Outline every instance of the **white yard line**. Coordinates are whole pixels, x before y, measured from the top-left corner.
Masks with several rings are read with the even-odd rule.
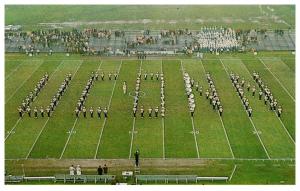
[[[15,90],[5,102],[5,104],[10,100],[21,87],[29,80],[32,76],[39,68],[44,62],[41,62],[35,69],[27,79],[23,81],[24,82],[20,84],[18,88],[15,89]]]
[[[71,136],[73,133],[73,131],[78,120],[78,118],[75,119],[77,120],[75,120],[72,128],[69,135],[66,143],[61,154],[59,159],[61,159],[64,153],[69,141]],[[74,78],[77,73],[83,62],[82,60],[81,62],[77,68],[73,76],[72,75],[72,80]]]
[[[218,115],[223,128],[224,133],[227,141],[227,143],[231,152],[232,158],[235,158],[231,145],[228,137],[227,132],[224,125],[223,121],[220,115],[218,114],[216,115]],[[202,66],[203,70],[205,74],[204,75],[206,74],[206,71],[203,64],[201,60],[200,61],[200,62]]]
[[[97,72],[100,70],[103,62],[101,59],[101,61],[98,68],[97,67]]]
[[[11,131],[12,133],[22,118],[20,117],[15,124],[11,130],[9,130],[9,132],[5,138],[5,142],[7,139],[11,134]]]
[[[283,123],[281,119],[277,116],[276,112],[274,112],[275,115],[279,120],[282,126],[289,137],[294,144],[295,144],[295,141],[290,134]],[[256,84],[255,80],[253,79],[251,73],[250,72],[243,62],[242,62],[245,67],[247,71],[250,76],[250,77],[255,83]]]
[[[51,78],[52,80],[52,78],[56,72],[63,62],[62,60],[61,63],[57,66],[56,70],[52,73],[49,79],[49,82]],[[19,118],[13,127],[10,131],[10,132],[13,131],[15,129],[22,118]],[[5,137],[5,142],[6,140],[11,134],[12,133],[10,133],[6,136],[8,137]],[[38,96],[34,97],[34,100],[33,101],[37,98],[37,97]]]
[[[295,75],[295,71],[294,73],[292,70],[285,61],[284,61],[279,57],[274,58],[283,64],[281,65],[284,65],[289,71],[291,73]],[[295,60],[294,59],[294,61],[295,61]],[[294,77],[295,77],[295,76],[294,75]]]
[[[219,118],[220,120],[225,134],[227,142],[229,146],[230,151],[231,151],[232,158],[235,158],[231,145],[228,137],[227,132],[224,125],[222,118],[219,116]]]
[[[282,125],[282,126],[289,137],[291,141],[295,144],[296,144],[295,141],[290,134],[284,124],[280,118],[280,116],[279,118],[275,112],[274,113],[279,120]]]
[[[62,157],[65,151],[70,139],[72,134],[73,134],[73,131],[77,123],[78,119],[79,118],[76,118],[73,124],[72,128],[70,132],[67,140],[64,146],[63,151],[62,151],[60,156],[59,159],[62,159]]]
[[[270,159],[270,157],[266,148],[264,144],[261,139],[261,137],[260,137],[258,132],[252,120],[248,115],[247,111],[245,110],[243,111],[245,111],[247,116],[251,123],[253,128],[254,128],[255,133],[257,136],[261,144],[262,145],[265,152],[268,158]],[[227,69],[221,59],[219,59],[224,69],[228,76],[230,76],[227,70]],[[240,101],[242,102],[241,99]]]
[[[44,124],[41,130],[35,140],[27,154],[25,159],[29,159],[28,158],[30,155],[35,145],[43,131],[46,126],[46,125],[48,122],[50,118],[48,118]]]
[[[62,60],[58,66],[57,66],[55,70],[51,75],[48,81],[50,81],[53,77],[54,75],[58,70],[62,64],[63,62],[64,64],[64,60]]]
[[[295,103],[295,99],[289,92],[285,87],[280,81],[274,74],[267,66],[262,59],[259,58],[260,61],[270,73],[276,80],[285,91],[290,97]]]
[[[196,146],[197,156],[199,158],[200,158],[199,149],[197,140],[196,135],[195,127],[194,124],[194,120],[192,116],[191,119],[193,130],[194,138]]]
[[[163,159],[165,159],[165,127],[164,122],[165,124],[163,117],[162,120],[162,124],[163,138]]]
[[[197,157],[200,158],[200,156],[198,144],[197,140],[196,133],[194,125],[194,120],[192,116],[191,119],[192,124],[194,139],[197,153]],[[184,75],[184,70],[182,62],[182,60],[180,60],[181,62],[182,78]]]
[[[30,155],[32,151],[40,136],[44,130],[50,118],[48,118],[46,122],[44,124],[42,128],[34,142],[27,155],[26,154],[26,158],[27,160]],[[58,65],[56,69],[51,75],[49,79],[49,82],[54,76],[54,75],[58,70],[64,61],[61,61],[59,65]],[[34,99],[37,98],[36,96]]]
[[[95,160],[97,157],[98,152],[102,137],[104,129],[107,119],[108,118],[105,118],[103,123],[102,126],[98,141],[94,157]],[[111,103],[112,97],[113,97],[116,84],[116,81],[119,79],[115,80],[114,84],[110,98],[108,105],[108,106],[107,110],[109,111]],[[121,59],[121,62],[118,69],[118,75],[119,75],[122,64],[123,63]]]
[[[17,71],[20,67],[22,65],[23,65],[24,62],[21,63],[12,71],[5,77],[5,81],[6,80],[11,77],[13,73]]]
[[[236,170],[237,166],[238,165],[235,165],[233,170],[229,178],[229,180],[230,182]]]
[[[164,122],[165,124],[164,119],[162,116],[162,126],[163,140],[162,139],[163,143],[163,159],[165,159],[165,127]],[[161,59],[161,73],[163,73],[163,62]]]
[[[136,119],[137,118],[133,118],[133,122],[131,134],[131,141],[129,155],[128,159],[130,159],[131,158],[132,150],[134,135],[135,123]]]
[[[133,123],[131,133],[131,142],[130,146],[129,157],[128,156],[129,160],[131,158],[132,150],[134,136],[135,122],[136,120],[134,116],[133,121]],[[141,73],[142,68],[142,64],[143,64],[141,59],[140,63],[140,67],[139,72]]]
[[[73,126],[70,132],[67,140],[65,144],[62,152],[59,159],[60,159],[62,158],[65,151],[72,135],[77,123],[78,119],[77,117],[74,122]],[[83,61],[81,61],[81,64],[77,67],[76,71],[73,76],[72,79],[73,79],[81,65],[82,65]],[[100,64],[102,63],[101,61]]]
[[[261,137],[260,137],[258,132],[251,118],[249,117],[248,117],[257,135],[257,136],[259,139],[261,143],[268,158],[270,159],[270,157],[264,144],[261,139]],[[245,110],[246,114],[247,114],[247,113]]]

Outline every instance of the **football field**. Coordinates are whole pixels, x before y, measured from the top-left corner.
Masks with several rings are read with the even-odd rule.
[[[294,160],[295,156],[295,57],[289,52],[263,52],[255,56],[249,53],[245,54],[222,54],[218,56],[209,54],[205,54],[202,60],[184,57],[155,57],[144,60],[138,60],[134,58],[106,58],[72,55],[68,57],[63,54],[55,54],[51,56],[41,55],[34,57],[29,57],[19,54],[5,54],[5,159],[134,159],[133,153],[139,148],[141,158],[148,159],[169,159],[182,158],[193,159],[256,160],[264,159],[269,160]],[[72,79],[68,88],[58,103],[57,107],[50,117],[38,115],[38,118],[30,117],[25,113],[23,117],[19,117],[17,108],[46,72],[49,74],[49,80],[31,105],[31,109],[41,107],[46,108],[67,74],[72,73]],[[100,79],[94,83],[90,91],[85,104],[88,111],[90,107],[96,108],[100,106],[108,108],[108,118],[89,117],[89,111],[86,119],[81,114],[77,119],[74,112],[78,100],[92,72],[105,73],[104,81]],[[258,98],[259,87],[252,77],[253,70],[258,72],[284,110],[281,118]],[[237,74],[257,90],[255,95],[245,90],[245,94],[248,99],[253,110],[253,116],[249,118],[239,97],[231,83],[229,76],[231,72]],[[202,96],[194,89],[196,107],[194,117],[190,116],[183,78],[183,72],[187,72],[203,89]],[[148,108],[160,106],[160,80],[151,80],[149,73],[164,73],[165,87],[165,104],[166,110],[165,117],[148,117]],[[224,109],[222,117],[214,110],[205,96],[205,92],[209,87],[205,75],[208,71],[211,74]],[[139,110],[135,119],[132,112],[136,78],[140,71],[142,75],[138,108],[143,105],[145,109],[145,117],[141,119]],[[117,80],[109,80],[107,74],[119,73]],[[123,94],[122,86],[125,80],[127,84],[127,94]],[[146,81],[143,77],[144,73],[149,74]]]

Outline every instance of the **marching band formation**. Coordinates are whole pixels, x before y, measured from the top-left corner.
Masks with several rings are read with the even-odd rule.
[[[136,79],[136,83],[133,98],[133,118],[137,117],[141,80],[153,80],[160,81],[160,106],[150,107],[147,109],[149,118],[158,117],[160,110],[160,116],[164,118],[165,116],[165,94],[164,90],[165,84],[163,73],[156,72],[155,75],[152,71],[149,75],[145,71],[142,78],[142,72],[139,72]],[[278,103],[277,99],[275,99],[271,91],[263,81],[258,72],[254,71],[252,76],[254,81],[257,83],[260,89],[258,95],[259,100],[264,100],[264,104],[269,105],[270,111],[275,111],[278,117],[281,117],[282,113],[282,107]],[[34,118],[38,118],[38,116],[44,117],[44,112],[46,111],[48,118],[57,106],[59,101],[64,94],[72,78],[71,73],[68,73],[60,86],[57,92],[53,97],[49,105],[44,111],[44,109],[41,105],[40,110],[36,105],[33,110]],[[91,106],[89,110],[85,107],[85,102],[94,83],[99,80],[99,74],[92,72],[91,75],[86,84],[77,103],[75,111],[75,116],[78,118],[81,112],[86,119],[88,111],[90,113],[90,117],[94,118],[94,110]],[[251,88],[250,81],[245,86],[245,81],[243,77],[240,81],[240,76],[231,72],[230,77],[231,81],[237,92],[249,117],[253,116],[253,110],[250,105],[249,99],[245,96],[244,87],[249,93]],[[46,73],[39,81],[35,87],[23,101],[21,105],[18,108],[19,117],[23,117],[24,113],[27,113],[30,118],[31,116],[31,109],[30,107],[34,100],[38,95],[41,90],[46,84],[49,79],[49,75]],[[195,107],[196,107],[195,96],[193,93],[193,87],[202,97],[202,87],[192,79],[186,71],[183,75],[185,90],[188,101],[188,108],[192,118],[194,117]],[[212,109],[218,111],[221,118],[223,113],[223,108],[213,80],[211,74],[206,72],[206,78],[210,88],[206,90],[205,94],[206,98],[212,106]],[[105,119],[108,117],[108,111],[107,107],[103,108],[99,105],[96,110],[99,120],[103,111]],[[107,78],[110,80],[117,80],[118,76],[116,71],[113,75],[110,71]],[[145,109],[142,104],[139,109],[141,118],[144,118]],[[122,87],[124,95],[127,95],[127,84],[125,80]],[[254,98],[256,91],[255,84],[252,88],[252,95]],[[105,76],[103,71],[100,76],[102,81],[104,81]]]

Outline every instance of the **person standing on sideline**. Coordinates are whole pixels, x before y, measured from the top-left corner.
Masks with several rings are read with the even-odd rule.
[[[69,167],[70,175],[75,175],[75,169],[73,165],[72,165]]]
[[[98,174],[98,175],[102,175],[103,174],[103,170],[100,164],[97,170]]]
[[[103,168],[103,173],[106,174],[108,173],[108,166],[107,168],[106,163]]]
[[[76,175],[81,175],[81,169],[80,165],[77,165],[76,170]]]
[[[136,150],[135,155],[134,153],[135,159],[135,166],[138,167],[139,167],[139,153],[140,155],[139,150]]]

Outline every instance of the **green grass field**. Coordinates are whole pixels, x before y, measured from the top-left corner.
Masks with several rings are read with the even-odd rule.
[[[67,57],[62,54],[56,54],[52,56],[39,55],[31,58],[21,54],[5,54],[5,149],[6,169],[11,169],[11,161],[34,159],[133,159],[133,153],[136,149],[140,150],[142,159],[195,159],[212,161],[217,160],[230,161],[231,168],[234,161],[242,163],[247,168],[251,168],[251,164],[242,161],[262,160],[271,161],[295,161],[295,57],[289,52],[261,52],[257,57],[250,54],[223,54],[219,56],[205,54],[203,61],[185,57],[163,58],[155,58],[143,61],[132,59],[90,57],[77,55]],[[128,94],[123,96],[122,85],[123,81],[127,81],[129,93],[134,91],[136,76],[140,70],[144,73],[164,72],[165,76],[166,118],[133,118],[132,113],[133,98]],[[252,97],[249,92],[245,92],[255,113],[250,121],[244,110],[239,98],[230,82],[229,72],[237,73],[252,85],[256,85],[250,76],[254,70],[258,71],[284,109],[284,113],[280,119],[264,105],[263,101],[258,99],[258,95]],[[69,87],[51,117],[30,118],[26,115],[22,118],[18,117],[17,108],[25,97],[45,72],[49,73],[50,79],[31,106],[47,106],[67,73],[71,72],[73,76]],[[196,105],[195,118],[191,119],[187,106],[182,74],[182,69],[186,71],[206,90],[208,86],[205,76],[205,72],[210,72],[216,85],[224,110],[224,114],[221,119],[217,112],[213,111],[205,97],[196,93]],[[107,120],[82,116],[77,120],[73,113],[75,107],[82,90],[92,71],[119,72],[118,80],[111,80],[97,81],[93,86],[86,102],[87,108],[100,106],[109,108],[109,116]],[[144,105],[145,109],[160,105],[160,81],[147,79],[141,82],[141,94],[139,105]],[[287,171],[293,175],[294,168],[287,167]],[[289,184],[295,180],[293,176],[289,178]],[[272,169],[268,169],[272,175]],[[246,183],[242,181],[236,183]]]
[[[57,26],[65,22],[70,22],[62,25],[65,29],[74,27],[78,28],[93,27],[111,29],[160,29],[176,29],[181,28],[198,29],[202,26],[226,26],[238,29],[246,29],[257,28],[262,29],[295,28],[295,5],[229,5],[161,5],[157,6],[153,5],[88,5],[34,5],[5,5],[5,24],[22,25],[25,30],[30,30],[43,27],[50,28],[54,26],[52,24],[46,25],[38,25],[41,23],[52,23]]]

